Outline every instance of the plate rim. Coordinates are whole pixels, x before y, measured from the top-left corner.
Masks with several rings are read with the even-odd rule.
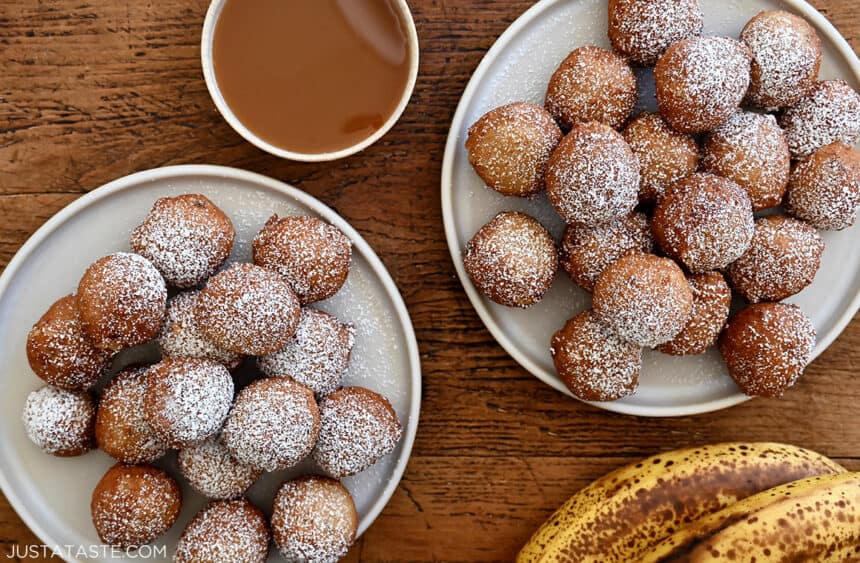
[[[406,339],[411,382],[410,407],[406,420],[401,451],[387,484],[361,521],[356,534],[356,540],[371,526],[388,503],[399,485],[407,467],[413,448],[419,423],[422,388],[422,376],[419,350],[413,325],[400,291],[381,259],[358,231],[333,209],[320,200],[285,182],[254,172],[232,167],[207,164],[187,164],[161,167],[136,172],[110,181],[88,192],[61,209],[38,228],[15,253],[0,276],[0,298],[4,295],[24,261],[62,225],[84,209],[114,194],[149,182],[188,176],[213,176],[256,184],[277,191],[309,209],[344,232],[368,263],[394,305],[394,311]],[[14,510],[35,535],[47,546],[63,545],[47,532],[25,502],[12,487],[4,471],[0,470],[0,488]],[[71,561],[82,561],[76,557]]]
[[[484,297],[477,291],[465,271],[453,212],[453,172],[455,155],[459,148],[459,133],[465,119],[467,107],[492,64],[520,31],[547,10],[566,0],[539,0],[513,21],[489,48],[474,71],[461,96],[450,125],[444,151],[440,182],[443,223],[447,245],[459,280],[478,316],[496,341],[516,362],[533,376],[558,391],[581,402],[616,413],[649,417],[672,417],[702,414],[728,408],[752,399],[740,391],[726,397],[684,405],[679,407],[633,405],[625,403],[584,401],[574,396],[556,375],[544,370],[518,349],[493,318]],[[780,0],[783,9],[793,10],[808,20],[816,30],[830,40],[855,77],[860,82],[860,60],[847,41],[828,19],[805,0]],[[838,338],[860,308],[860,291],[858,291],[824,338],[817,341],[809,362],[814,360]]]

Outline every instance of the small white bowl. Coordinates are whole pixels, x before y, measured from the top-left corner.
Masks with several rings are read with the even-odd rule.
[[[406,0],[395,0],[395,5],[406,27],[407,39],[409,46],[409,77],[398,104],[383,126],[366,138],[351,146],[334,152],[314,153],[303,153],[287,150],[274,145],[262,139],[247,128],[236,116],[222,95],[215,76],[213,57],[213,44],[215,27],[226,0],[212,0],[205,18],[201,40],[201,58],[204,77],[209,92],[218,110],[234,130],[248,141],[266,152],[285,159],[308,162],[319,162],[335,160],[349,156],[361,151],[377,141],[390,130],[402,114],[413,92],[419,67],[419,45],[416,27]]]

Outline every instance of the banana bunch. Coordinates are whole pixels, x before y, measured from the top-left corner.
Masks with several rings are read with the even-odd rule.
[[[569,562],[574,563],[631,563],[649,555],[659,543],[667,558],[652,561],[702,561],[711,559],[683,559],[692,555],[692,545],[705,545],[698,540],[676,535],[692,524],[702,524],[702,539],[719,528],[719,534],[707,537],[708,541],[720,539],[727,542],[738,541],[729,531],[744,520],[741,511],[733,517],[725,512],[744,498],[764,502],[760,493],[781,485],[816,476],[844,474],[845,470],[833,461],[812,451],[788,445],[772,443],[727,443],[678,450],[658,455],[619,469],[597,480],[569,499],[533,536],[517,557],[517,563]],[[858,513],[844,525],[860,529],[860,498],[853,501],[846,491],[847,497],[839,499],[830,512],[844,504]],[[757,546],[763,537],[777,537],[778,530],[750,528],[739,534]],[[774,546],[762,545],[760,550],[791,549],[792,545],[775,540]],[[803,524],[802,517],[789,519],[799,526]],[[755,511],[757,505],[748,504],[746,510]],[[825,478],[817,485],[824,486],[828,483]],[[755,561],[771,561],[762,556]],[[682,543],[689,547],[675,549]]]

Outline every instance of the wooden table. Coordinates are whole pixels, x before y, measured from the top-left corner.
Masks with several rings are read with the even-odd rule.
[[[0,11],[0,263],[5,265],[27,237],[60,208],[111,179],[149,168],[180,163],[213,163],[249,169],[292,183],[334,207],[366,237],[394,276],[412,315],[420,346],[424,380],[421,424],[407,473],[387,508],[350,554],[350,560],[425,561],[509,561],[534,529],[569,495],[594,478],[630,460],[680,446],[730,440],[782,440],[813,448],[860,469],[860,424],[855,420],[860,398],[860,324],[856,319],[782,400],[755,400],[725,411],[694,417],[652,420],[608,413],[567,398],[526,373],[497,345],[475,314],[455,275],[442,231],[439,189],[440,165],[449,124],[465,83],[494,39],[531,3],[523,0],[412,0],[421,43],[421,69],[415,95],[398,124],[380,143],[351,158],[327,164],[290,163],[265,154],[244,141],[221,119],[207,93],[199,65],[199,36],[208,0],[2,0]],[[860,3],[817,0],[813,2],[858,49],[860,45]],[[0,552],[8,553],[13,545],[39,543],[4,499],[0,506]]]

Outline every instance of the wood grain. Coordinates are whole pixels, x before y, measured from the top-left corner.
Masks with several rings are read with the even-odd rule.
[[[447,129],[467,80],[492,42],[531,3],[520,0],[415,0],[411,2],[421,41],[421,68],[414,97],[398,124],[382,141],[360,154],[334,163],[304,164],[278,160],[245,143],[219,116],[207,94],[199,64],[199,35],[207,0],[4,0],[0,5],[0,257],[2,266],[43,221],[80,195],[122,175],[154,167],[182,163],[212,163],[246,168],[292,183],[334,207],[366,237],[392,273],[409,307],[419,340],[424,372],[424,398],[420,428],[409,468],[391,503],[350,554],[349,561],[509,561],[534,529],[565,498],[592,479],[634,458],[685,445],[728,440],[783,440],[816,449],[860,470],[860,429],[853,416],[860,401],[860,388],[855,383],[860,363],[860,324],[855,320],[839,340],[812,364],[802,382],[781,400],[755,400],[719,413],[673,419],[643,419],[613,414],[580,404],[550,389],[517,366],[493,340],[472,309],[456,277],[441,228],[439,176]],[[829,17],[856,50],[860,44],[860,6],[855,2],[816,0],[812,3]],[[0,504],[0,558],[14,546],[39,543],[4,500]]]

